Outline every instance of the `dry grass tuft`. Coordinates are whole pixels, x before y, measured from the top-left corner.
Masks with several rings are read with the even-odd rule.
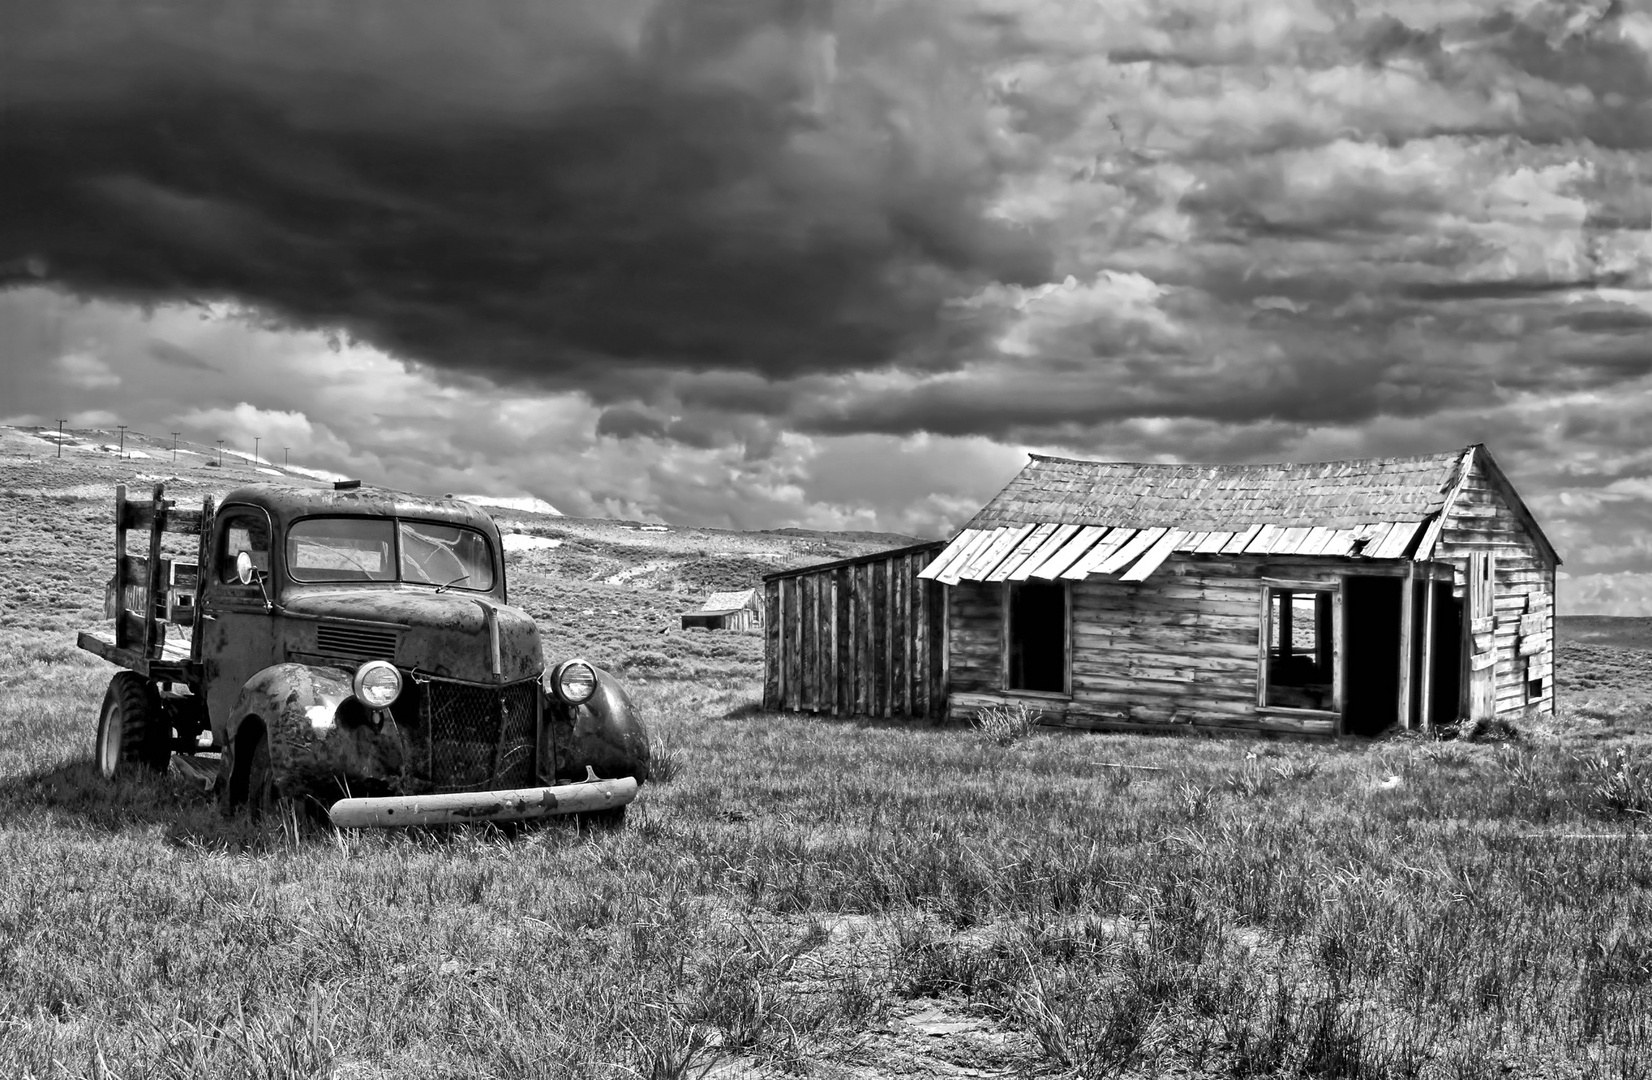
[[[985,744],[1007,747],[1025,738],[1037,729],[1042,714],[1021,702],[1011,704],[987,706],[978,710],[972,724],[978,738]]]

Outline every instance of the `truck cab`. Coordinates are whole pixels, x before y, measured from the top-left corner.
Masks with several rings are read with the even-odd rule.
[[[648,775],[648,738],[623,688],[607,673],[575,657],[547,667],[536,621],[508,601],[503,552],[496,524],[474,504],[344,484],[328,489],[279,484],[248,484],[196,515],[173,507],[158,484],[150,507],[128,502],[118,490],[115,634],[82,633],[80,645],[126,668],[112,682],[99,722],[98,763],[110,775],[137,766],[163,769],[173,753],[218,755],[217,784],[226,807],[260,808],[279,795],[316,801],[341,825],[394,825],[600,812],[617,819]],[[199,530],[199,564],[183,573],[160,553],[163,531],[188,532]],[[149,525],[150,557],[126,556],[125,531]],[[167,582],[194,582],[191,600],[166,595]]]

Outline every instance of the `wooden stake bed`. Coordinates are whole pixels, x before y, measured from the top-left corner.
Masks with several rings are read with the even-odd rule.
[[[191,659],[188,649],[181,644],[170,640],[164,643],[159,656],[152,658],[145,657],[140,649],[118,645],[115,641],[113,634],[95,630],[79,632],[77,647],[153,680],[194,683],[199,676],[199,665]]]
[[[199,568],[207,562],[207,548],[214,512],[214,500],[208,496],[200,511],[179,510],[164,495],[164,485],[156,483],[149,502],[128,501],[125,484],[115,487],[115,564],[111,583],[113,631],[96,630],[80,632],[77,647],[155,681],[182,682],[194,686],[200,681],[199,648],[201,624],[199,618],[183,619],[169,605],[175,578],[180,589],[187,580],[189,591],[178,603],[192,602],[185,610],[193,615],[198,609],[204,577]],[[161,554],[161,537],[164,532],[199,536],[196,566]],[[128,555],[127,530],[147,532],[144,555]],[[166,634],[168,626],[188,627],[188,642],[173,639]]]

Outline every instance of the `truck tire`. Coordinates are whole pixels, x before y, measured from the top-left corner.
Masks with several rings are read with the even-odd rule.
[[[163,773],[170,763],[172,731],[152,684],[134,672],[121,670],[112,678],[100,712],[96,748],[96,760],[100,773],[107,778],[120,778],[147,773]]]
[[[220,811],[228,817],[244,809],[251,820],[257,821],[273,810],[279,797],[275,783],[267,734],[262,722],[252,717],[237,736],[234,747],[232,775],[220,791]]]
[[[262,730],[255,736],[247,762],[245,782],[245,804],[250,820],[258,821],[275,808],[278,796],[275,786],[267,735]]]

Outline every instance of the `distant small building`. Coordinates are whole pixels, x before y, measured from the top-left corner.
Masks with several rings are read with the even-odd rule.
[[[712,593],[698,609],[681,614],[681,628],[699,627],[724,630],[741,630],[763,625],[762,606],[755,589]]]

